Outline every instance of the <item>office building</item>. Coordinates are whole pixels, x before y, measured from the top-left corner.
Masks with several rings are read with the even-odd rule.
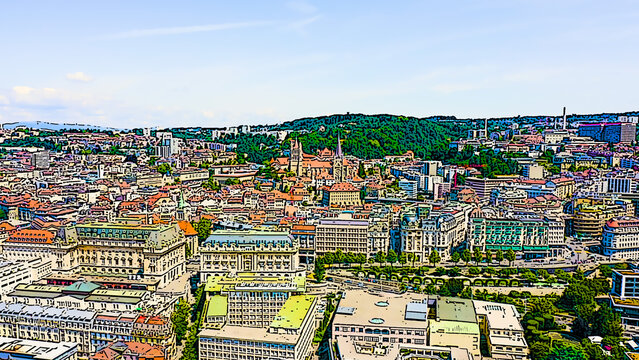
[[[277,275],[283,274],[293,276],[304,271],[304,267],[300,267],[299,256],[299,243],[287,232],[250,231],[238,231],[228,230],[226,231],[214,231],[200,246],[201,261],[200,265],[201,281],[206,282],[209,276],[243,272],[250,272]]]
[[[203,327],[199,334],[199,358],[205,360],[212,359],[271,359],[302,360],[311,355],[311,344],[315,330],[315,317],[317,300],[315,296],[305,295],[305,275],[293,278],[257,276],[250,274],[239,274],[235,276],[223,276],[209,277],[205,290],[207,297]]]
[[[578,131],[579,136],[590,137],[597,141],[617,144],[618,143],[624,143],[628,144],[636,141],[636,124],[630,123],[614,122],[616,123],[589,123],[580,125]]]
[[[322,218],[316,226],[316,232],[315,241],[317,254],[323,254],[329,252],[334,252],[340,249],[345,253],[350,252],[357,254],[361,253],[368,256],[371,255],[371,248],[368,235],[369,222],[367,220],[355,219],[349,213],[345,213],[333,218]]]

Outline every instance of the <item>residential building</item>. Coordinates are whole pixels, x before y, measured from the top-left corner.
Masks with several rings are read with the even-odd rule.
[[[158,279],[162,286],[176,279],[185,272],[185,237],[177,224],[169,225],[143,225],[120,222],[118,223],[98,223],[78,224],[66,229],[66,236],[53,251],[56,256],[54,268],[61,272],[98,273],[108,275],[134,275]]]
[[[300,249],[299,252],[300,256],[300,260],[302,263],[309,264],[313,263],[315,258],[315,247],[316,225],[294,224],[291,229],[291,235],[299,244]]]
[[[342,206],[346,207],[351,206],[360,206],[362,203],[360,197],[360,190],[351,184],[341,182],[343,183],[336,183],[329,187],[325,187],[322,191],[322,202],[324,206]]]
[[[450,258],[452,246],[457,244],[458,232],[462,231],[453,215],[445,213],[439,214],[431,214],[424,212],[422,216],[418,216],[416,212],[409,212],[403,216],[400,228],[400,237],[401,251],[407,253],[412,253],[418,256],[419,261],[428,262],[429,254],[436,249],[443,260]]]
[[[41,360],[77,360],[78,345],[70,342],[59,342],[59,343],[40,341],[28,339],[21,339],[5,337],[0,337],[0,357],[6,359]]]
[[[481,334],[485,337],[491,358],[515,359],[527,359],[529,355],[528,345],[525,339],[524,330],[521,324],[521,315],[514,305],[489,302],[477,300],[473,301],[480,327]]]
[[[601,244],[602,245],[603,255],[608,256],[612,259],[619,260],[639,260],[639,218],[633,217],[619,217],[608,220],[603,228]]]
[[[606,222],[614,217],[634,216],[635,212],[635,206],[630,200],[615,200],[608,198],[595,199],[591,198],[578,198],[573,201],[572,233],[579,237],[588,238],[597,238],[601,236]]]
[[[474,191],[481,201],[489,201],[492,190],[498,187],[511,182],[516,178],[512,176],[501,176],[493,179],[487,178],[468,177],[466,180],[465,185]]]

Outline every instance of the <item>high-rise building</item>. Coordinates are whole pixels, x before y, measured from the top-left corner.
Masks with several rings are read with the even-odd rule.
[[[47,150],[40,150],[42,151],[37,151],[32,153],[31,156],[31,164],[34,168],[39,169],[48,169],[49,167],[49,151]]]
[[[271,359],[302,360],[308,358],[312,349],[311,345],[315,330],[315,320],[317,297],[305,294],[305,274],[291,278],[287,277],[260,276],[247,273],[238,273],[237,275],[209,277],[205,288],[206,297],[203,328],[199,334],[199,358],[205,360],[226,359],[230,360],[253,359]]]
[[[579,136],[590,137],[597,141],[612,143],[633,143],[636,139],[636,124],[617,122],[615,123],[594,123],[580,124],[578,132]]]

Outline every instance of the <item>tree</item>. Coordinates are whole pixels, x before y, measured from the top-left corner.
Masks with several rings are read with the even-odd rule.
[[[486,249],[485,252],[485,260],[487,264],[491,264],[492,262],[492,251],[490,249]]]
[[[510,261],[509,262],[509,266],[512,266],[512,264],[515,260],[516,259],[516,255],[512,249],[508,249],[508,250],[505,255],[506,260]]]
[[[460,275],[461,275],[461,270],[459,267],[455,266],[456,267],[451,268],[446,271],[446,274],[450,277],[456,277]]]
[[[429,262],[434,265],[436,265],[441,261],[441,257],[436,249],[433,249],[429,255]]]
[[[476,263],[478,266],[479,262],[481,262],[483,258],[483,254],[480,248],[479,247],[475,247],[473,251],[473,259]]]
[[[325,268],[323,262],[319,260],[317,260],[314,265],[314,275],[316,282],[320,283],[324,280],[325,274]]]
[[[349,264],[355,263],[355,254],[352,252],[347,252],[344,256],[344,263]]]
[[[392,265],[393,263],[397,262],[398,258],[397,254],[396,253],[393,249],[390,249],[387,256],[386,260]]]
[[[548,279],[550,276],[549,272],[545,269],[541,269],[537,270],[537,275],[545,279],[543,280],[548,280]]]
[[[461,256],[462,260],[466,263],[467,266],[469,262],[470,262],[472,257],[471,253],[469,249],[464,249],[464,250]]]
[[[363,162],[360,162],[359,165],[358,172],[358,176],[363,179],[366,177],[366,173],[365,171]]]
[[[382,251],[378,251],[375,255],[374,260],[375,258],[375,262],[382,264],[386,262],[386,254]]]
[[[201,243],[209,237],[211,233],[211,228],[212,224],[210,219],[206,218],[201,218],[198,222],[193,224],[194,229],[197,230],[199,243]]]
[[[447,287],[451,296],[456,296],[460,294],[464,288],[463,281],[460,279],[452,278],[454,279],[449,279],[446,284]]]
[[[593,331],[603,337],[607,336],[620,338],[623,334],[623,330],[619,314],[613,311],[608,304],[603,304],[595,313],[593,324]]]
[[[502,250],[500,249],[498,249],[495,256],[495,260],[501,265],[501,264],[504,259],[504,254]]]
[[[600,265],[599,270],[600,277],[601,276],[606,278],[610,278],[612,275],[612,268],[608,265]]]
[[[181,344],[187,332],[188,323],[188,319],[191,309],[191,307],[189,303],[182,299],[180,299],[175,305],[173,313],[171,315],[171,320],[176,337],[176,343]]]
[[[402,252],[399,257],[399,262],[402,266],[406,264],[407,262],[407,253],[403,252]]]
[[[190,259],[192,255],[192,251],[190,246],[189,243],[186,243],[185,246],[185,259]]]
[[[553,347],[550,353],[547,358],[547,360],[589,360],[588,356],[587,356],[580,345],[573,345],[567,342],[563,342]]]
[[[451,257],[451,260],[456,264],[460,261],[461,257],[461,256],[458,252],[454,252]]]
[[[166,163],[163,163],[159,165],[157,169],[158,172],[164,175],[170,174],[172,173],[172,169],[170,164]]]
[[[207,181],[202,183],[202,186],[203,188],[215,191],[219,191],[221,188],[221,186],[217,180],[215,180],[211,175],[207,180]]]
[[[334,260],[335,263],[340,264],[344,263],[344,254],[342,250],[343,249],[337,249],[337,251],[335,251]]]
[[[413,267],[415,266],[415,262],[417,258],[417,255],[413,253],[408,253],[407,256],[408,256],[408,260],[411,262]]]
[[[335,261],[335,257],[333,253],[329,252],[325,254],[323,258],[323,262],[326,264],[333,264],[337,261]]]
[[[362,253],[359,253],[356,255],[355,262],[360,264],[361,265],[365,263],[366,263],[366,255]]]
[[[548,343],[544,341],[537,341],[539,342],[534,342],[530,344],[530,349],[531,357],[534,359],[546,359],[550,353],[550,347]]]
[[[468,287],[464,287],[464,288],[459,295],[459,297],[467,299],[471,299],[472,297],[472,290],[470,286],[466,286]]]

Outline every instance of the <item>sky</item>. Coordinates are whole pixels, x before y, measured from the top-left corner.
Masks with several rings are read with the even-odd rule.
[[[0,0],[0,122],[37,121],[93,124],[120,128],[190,126],[223,127],[244,124],[269,124],[304,117],[344,113],[391,114],[417,116],[445,115],[476,118],[524,115],[559,115],[565,105],[568,113],[626,112],[639,110],[639,1],[514,0],[494,1],[342,1],[271,0],[249,1],[20,1]]]

